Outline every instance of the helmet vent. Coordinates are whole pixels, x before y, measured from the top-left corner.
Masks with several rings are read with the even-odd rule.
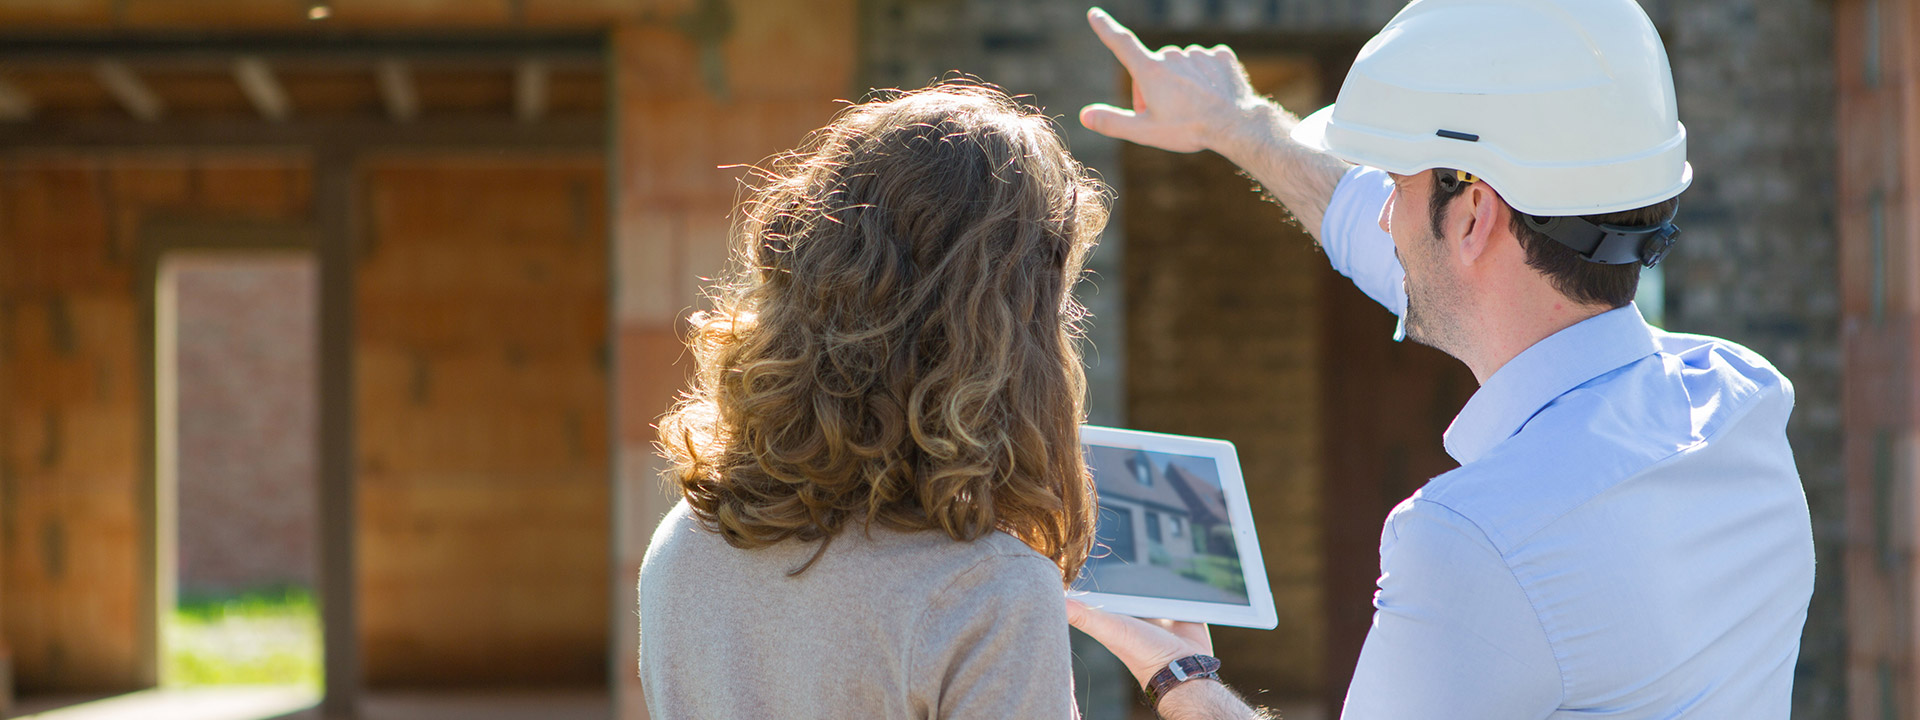
[[[1474,134],[1451,130],[1441,129],[1436,131],[1436,135],[1440,137],[1471,142],[1476,142],[1480,139],[1478,135]]]

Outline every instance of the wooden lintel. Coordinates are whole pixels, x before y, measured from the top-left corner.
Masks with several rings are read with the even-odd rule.
[[[105,90],[131,115],[142,122],[151,123],[158,121],[164,115],[164,103],[133,70],[123,63],[116,60],[103,59],[95,62],[95,77]]]
[[[37,109],[36,101],[29,93],[12,82],[4,78],[0,78],[0,122],[23,122],[31,119]]]
[[[522,123],[537,123],[545,116],[548,106],[548,95],[549,73],[544,60],[530,58],[521,62],[516,69],[515,78],[515,96],[516,116]]]
[[[12,66],[83,63],[104,56],[122,59],[147,69],[149,61],[184,59],[220,64],[236,56],[259,56],[284,67],[281,61],[300,58],[321,58],[350,63],[364,63],[401,55],[417,62],[449,62],[462,64],[537,55],[556,64],[599,66],[604,58],[605,39],[599,32],[543,32],[524,30],[463,33],[308,32],[222,33],[196,32],[149,33],[116,31],[68,34],[20,33],[0,26],[0,59]]]
[[[420,110],[419,96],[409,67],[404,61],[396,59],[384,59],[376,66],[376,78],[383,102],[391,119],[396,122],[407,123],[418,117]]]
[[[597,150],[606,147],[606,123],[599,117],[553,116],[535,127],[507,117],[426,119],[398,125],[381,118],[326,119],[299,117],[282,122],[266,122],[255,119],[177,117],[164,123],[72,120],[0,124],[0,150],[38,150],[154,148],[294,148],[323,146],[377,150],[485,148],[547,150]]]
[[[233,67],[234,78],[249,101],[261,116],[275,122],[285,121],[290,115],[292,108],[288,96],[266,61],[258,56],[245,56],[235,60]]]

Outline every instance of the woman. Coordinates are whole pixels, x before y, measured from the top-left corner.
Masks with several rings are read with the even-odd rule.
[[[849,108],[768,170],[745,207],[734,277],[712,289],[713,310],[694,316],[691,347],[699,369],[688,397],[659,423],[670,483],[683,497],[653,536],[640,576],[641,672],[650,710],[658,718],[1062,718],[1074,715],[1063,588],[1077,573],[1091,546],[1097,504],[1077,439],[1085,383],[1075,336],[1083,311],[1070,294],[1107,215],[1105,190],[1068,153],[1050,120],[990,87],[952,81]]]

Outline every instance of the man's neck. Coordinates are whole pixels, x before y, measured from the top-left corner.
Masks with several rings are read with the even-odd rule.
[[[1460,360],[1468,366],[1482,385],[1516,356],[1541,341],[1567,328],[1610,310],[1605,306],[1576,303],[1549,289],[1545,297],[1533,292],[1532,301],[1487,308],[1471,332],[1476,344]]]

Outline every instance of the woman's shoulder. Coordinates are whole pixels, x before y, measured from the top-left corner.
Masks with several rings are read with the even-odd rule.
[[[1003,531],[994,531],[972,543],[973,548],[982,558],[979,564],[1030,582],[1036,581],[1058,592],[1061,584],[1061,572],[1059,566],[1052,560],[1017,538]]]
[[[681,500],[663,516],[654,529],[643,559],[643,566],[654,564],[662,559],[685,554],[697,546],[716,541],[725,541],[707,530],[694,516],[686,500]]]
[[[1050,585],[1057,591],[1061,584],[1060,570],[1055,563],[1012,535],[996,530],[972,541],[957,541],[938,530],[905,531],[854,526],[846,529],[820,560],[820,564],[829,567],[851,566],[885,568],[892,572],[915,576],[911,582],[924,586],[929,583],[951,585],[988,579],[998,584],[1016,586]]]
[[[991,585],[1006,589],[1048,588],[1057,592],[1062,584],[1058,565],[1017,538],[1002,531],[993,531],[971,542],[955,540],[938,530],[905,530],[855,523],[846,526],[815,559],[821,541],[790,540],[757,549],[734,548],[695,515],[684,499],[663,517],[654,533],[643,560],[643,576],[648,568],[663,570],[672,565],[710,573],[725,568],[752,573],[751,567],[765,566],[765,572],[799,584],[822,583],[844,587],[899,585],[908,588]],[[788,575],[803,564],[808,570]]]

